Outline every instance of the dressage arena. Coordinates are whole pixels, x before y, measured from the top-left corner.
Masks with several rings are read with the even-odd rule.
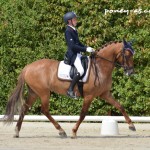
[[[76,139],[71,139],[71,130],[72,128],[75,124],[75,122],[60,122],[60,124],[66,132],[68,136],[67,138],[60,138],[58,134],[58,132],[51,123],[47,122],[23,122],[22,128],[20,134],[20,138],[13,138],[16,122],[9,126],[4,126],[2,122],[0,122],[0,150],[84,150],[101,150],[99,149],[108,150],[136,150],[150,150],[150,123],[135,123],[135,126],[137,131],[135,132],[129,130],[128,128],[128,124],[126,123],[118,123],[119,131],[120,134],[117,136],[102,136],[100,135],[100,131],[101,123],[95,123],[83,122],[80,127],[78,131],[78,138]]]

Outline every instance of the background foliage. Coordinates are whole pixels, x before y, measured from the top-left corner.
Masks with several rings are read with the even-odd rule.
[[[65,13],[69,11],[75,11],[79,17],[78,29],[80,40],[86,45],[96,48],[101,47],[102,44],[115,40],[120,40],[124,37],[129,40],[136,39],[133,46],[136,52],[134,58],[136,75],[129,77],[123,76],[123,70],[116,68],[113,74],[113,83],[112,92],[114,96],[125,108],[129,115],[141,116],[145,115],[149,117],[150,113],[150,48],[150,5],[148,0],[129,1],[117,0],[119,1],[109,0],[75,0],[77,1],[71,0],[0,0],[0,62],[1,60],[0,69],[0,114],[4,113],[8,97],[10,93],[16,84],[17,78],[20,72],[24,66],[36,60],[44,58],[51,58],[59,60],[62,60],[66,49],[66,45],[64,37],[65,25],[62,18]],[[50,105],[50,113],[56,115],[78,115],[80,112],[82,104],[82,99],[76,101],[57,94],[53,94]],[[89,115],[120,115],[120,113],[113,107],[98,99],[95,99],[90,108]],[[29,113],[30,114],[40,114],[40,99],[34,105]],[[121,10],[119,9],[129,10],[129,14],[125,13],[106,13],[106,9],[109,10]],[[145,9],[147,12],[143,13]]]

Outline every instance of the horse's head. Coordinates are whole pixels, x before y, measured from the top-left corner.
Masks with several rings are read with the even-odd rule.
[[[134,73],[134,69],[133,58],[134,53],[135,53],[133,48],[132,47],[131,42],[126,42],[124,39],[123,42],[123,47],[122,49],[118,54],[116,58],[116,61],[119,62],[124,69],[125,74],[129,76],[130,75]]]
[[[99,59],[98,59],[97,63],[100,62],[99,64],[100,64],[103,62],[98,60],[102,60],[110,63],[111,64],[117,65],[123,67],[125,74],[129,76],[130,75],[134,73],[134,69],[133,58],[134,53],[135,53],[133,48],[132,47],[131,42],[126,42],[124,39],[123,42],[110,42],[107,44],[106,44],[102,47],[96,50],[91,56],[91,58],[101,58]]]

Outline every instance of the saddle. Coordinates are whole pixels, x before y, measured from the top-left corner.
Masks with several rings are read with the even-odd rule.
[[[81,59],[81,63],[84,69],[84,72],[80,79],[82,79],[85,75],[87,71],[88,67],[88,63],[89,61],[87,56],[82,56]],[[72,80],[74,77],[78,72],[75,66],[71,66],[70,72],[70,76]]]
[[[60,61],[59,65],[58,66],[58,71],[57,75],[59,79],[64,80],[66,80],[71,81],[76,73],[77,73],[77,69],[73,66],[69,65],[65,63],[63,62],[65,61]],[[89,57],[85,56],[82,56],[81,59],[81,61],[83,65],[84,70],[84,74],[82,76],[80,80],[80,82],[84,82],[85,83],[87,81],[89,73],[90,67],[90,62],[91,62]]]
[[[65,61],[61,61],[58,66],[58,72],[57,74],[59,79],[62,80],[66,80],[71,81],[75,75],[76,73],[77,75],[77,68],[76,70],[75,66],[71,66],[65,63],[63,62]],[[87,82],[89,74],[90,68],[90,62],[91,64],[90,58],[86,56],[82,56],[81,58],[81,62],[84,69],[84,73],[81,77],[78,83],[78,88],[81,95],[82,97],[83,95],[83,83]]]

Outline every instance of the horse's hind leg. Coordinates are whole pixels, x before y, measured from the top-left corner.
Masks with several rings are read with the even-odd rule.
[[[16,125],[15,132],[14,138],[15,137],[19,137],[19,132],[21,129],[22,123],[25,115],[30,108],[33,104],[35,101],[37,97],[37,95],[30,89],[29,88],[28,97],[25,104],[22,106],[20,115]]]
[[[45,95],[41,97],[42,104],[41,108],[41,112],[48,118],[50,122],[52,122],[56,129],[59,130],[59,135],[62,137],[67,137],[67,136],[65,132],[58,123],[58,122],[54,120],[54,118],[50,115],[49,110],[49,99],[50,95],[49,94],[45,94]]]
[[[104,93],[102,96],[101,94],[101,98],[105,99],[106,101],[115,107],[119,110],[120,110],[120,111],[123,115],[125,117],[126,121],[129,125],[129,129],[133,131],[136,131],[136,129],[134,125],[128,115],[123,107],[122,105],[121,107],[121,104],[115,100],[110,92],[108,92]]]

